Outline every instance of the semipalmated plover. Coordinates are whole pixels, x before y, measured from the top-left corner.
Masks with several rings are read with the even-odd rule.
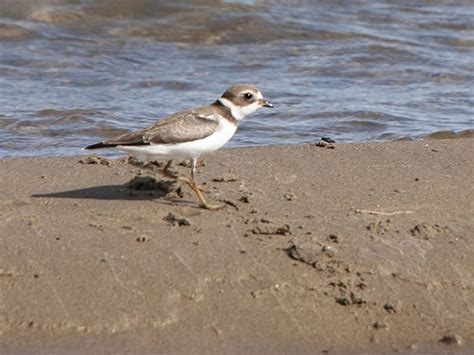
[[[200,188],[195,181],[195,174],[197,159],[203,154],[217,150],[227,143],[237,130],[238,125],[241,120],[261,107],[273,107],[273,105],[264,99],[260,91],[252,86],[244,84],[232,86],[224,92],[220,98],[210,105],[176,113],[165,118],[144,129],[134,132],[126,133],[105,141],[88,146],[84,149],[115,148],[130,153],[141,161],[154,160],[169,160],[162,173],[167,177],[184,182],[195,192],[204,208],[213,209],[219,207],[208,204]],[[192,159],[191,178],[171,175],[168,170],[173,159]]]

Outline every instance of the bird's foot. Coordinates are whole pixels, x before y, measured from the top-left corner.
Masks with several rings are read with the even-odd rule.
[[[193,177],[189,178],[184,177],[180,176],[175,176],[170,173],[168,168],[170,164],[168,163],[162,173],[164,176],[186,184],[194,191],[198,198],[200,202],[200,207],[205,209],[212,210],[216,210],[220,209],[224,207],[223,205],[214,205],[208,204],[204,196],[205,191],[203,187],[199,186],[195,181]]]
[[[215,205],[209,204],[206,200],[203,193],[203,188],[197,185],[197,183],[193,180],[184,178],[182,181],[188,184],[188,185],[196,194],[200,202],[200,207],[205,209],[212,210],[217,210],[222,208],[225,206]]]
[[[207,203],[204,203],[201,201],[200,207],[204,209],[213,210],[219,210],[224,208],[226,206],[224,205],[212,205]]]

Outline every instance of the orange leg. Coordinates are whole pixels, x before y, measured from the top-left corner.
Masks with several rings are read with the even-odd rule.
[[[203,189],[195,183],[195,172],[197,160],[198,159],[192,158],[191,178],[182,177],[173,175],[169,172],[169,168],[171,164],[171,160],[166,164],[163,170],[163,174],[164,176],[187,184],[196,194],[201,203],[201,207],[206,209],[213,210],[218,209],[224,206],[212,205],[208,204],[205,198],[203,193]]]

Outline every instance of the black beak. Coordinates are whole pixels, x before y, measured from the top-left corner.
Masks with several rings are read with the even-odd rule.
[[[274,107],[273,104],[269,103],[271,102],[266,101],[262,101],[262,106],[265,107],[273,108]]]

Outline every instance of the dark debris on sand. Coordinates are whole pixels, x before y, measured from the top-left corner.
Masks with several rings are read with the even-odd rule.
[[[93,155],[89,156],[87,156],[79,160],[79,163],[89,165],[103,165],[108,166],[110,165],[110,161],[108,159],[101,157]]]
[[[226,174],[221,175],[223,176],[218,176],[213,178],[212,181],[217,182],[232,182],[237,181],[237,176],[234,174],[228,173]]]
[[[191,224],[189,220],[183,217],[179,217],[174,214],[174,213],[171,212],[163,218],[163,220],[169,223],[173,226],[190,226]]]
[[[263,223],[254,227],[251,231],[253,234],[270,235],[286,235],[291,234],[290,227],[288,224],[280,225],[275,225],[267,223]]]
[[[171,199],[184,198],[184,192],[180,184],[173,180],[159,180],[154,177],[150,176],[136,176],[124,185],[129,189],[131,194],[147,192],[153,194],[157,193],[161,197],[165,197]]]
[[[422,223],[414,226],[410,231],[411,235],[414,237],[421,239],[428,240],[439,235],[439,234],[443,234],[449,232],[449,228],[447,227],[442,227],[437,224]]]
[[[329,149],[335,149],[335,144],[334,146],[335,141],[328,137],[322,137],[320,141],[313,143],[310,144],[310,146],[315,147],[319,147]]]
[[[372,222],[367,225],[367,230],[380,235],[383,235],[391,231],[392,229],[391,223],[390,219],[386,219],[385,221]]]
[[[171,180],[157,180],[156,178],[149,176],[136,176],[124,185],[131,190],[153,190],[158,189],[167,192],[171,192],[176,184],[176,182]]]

